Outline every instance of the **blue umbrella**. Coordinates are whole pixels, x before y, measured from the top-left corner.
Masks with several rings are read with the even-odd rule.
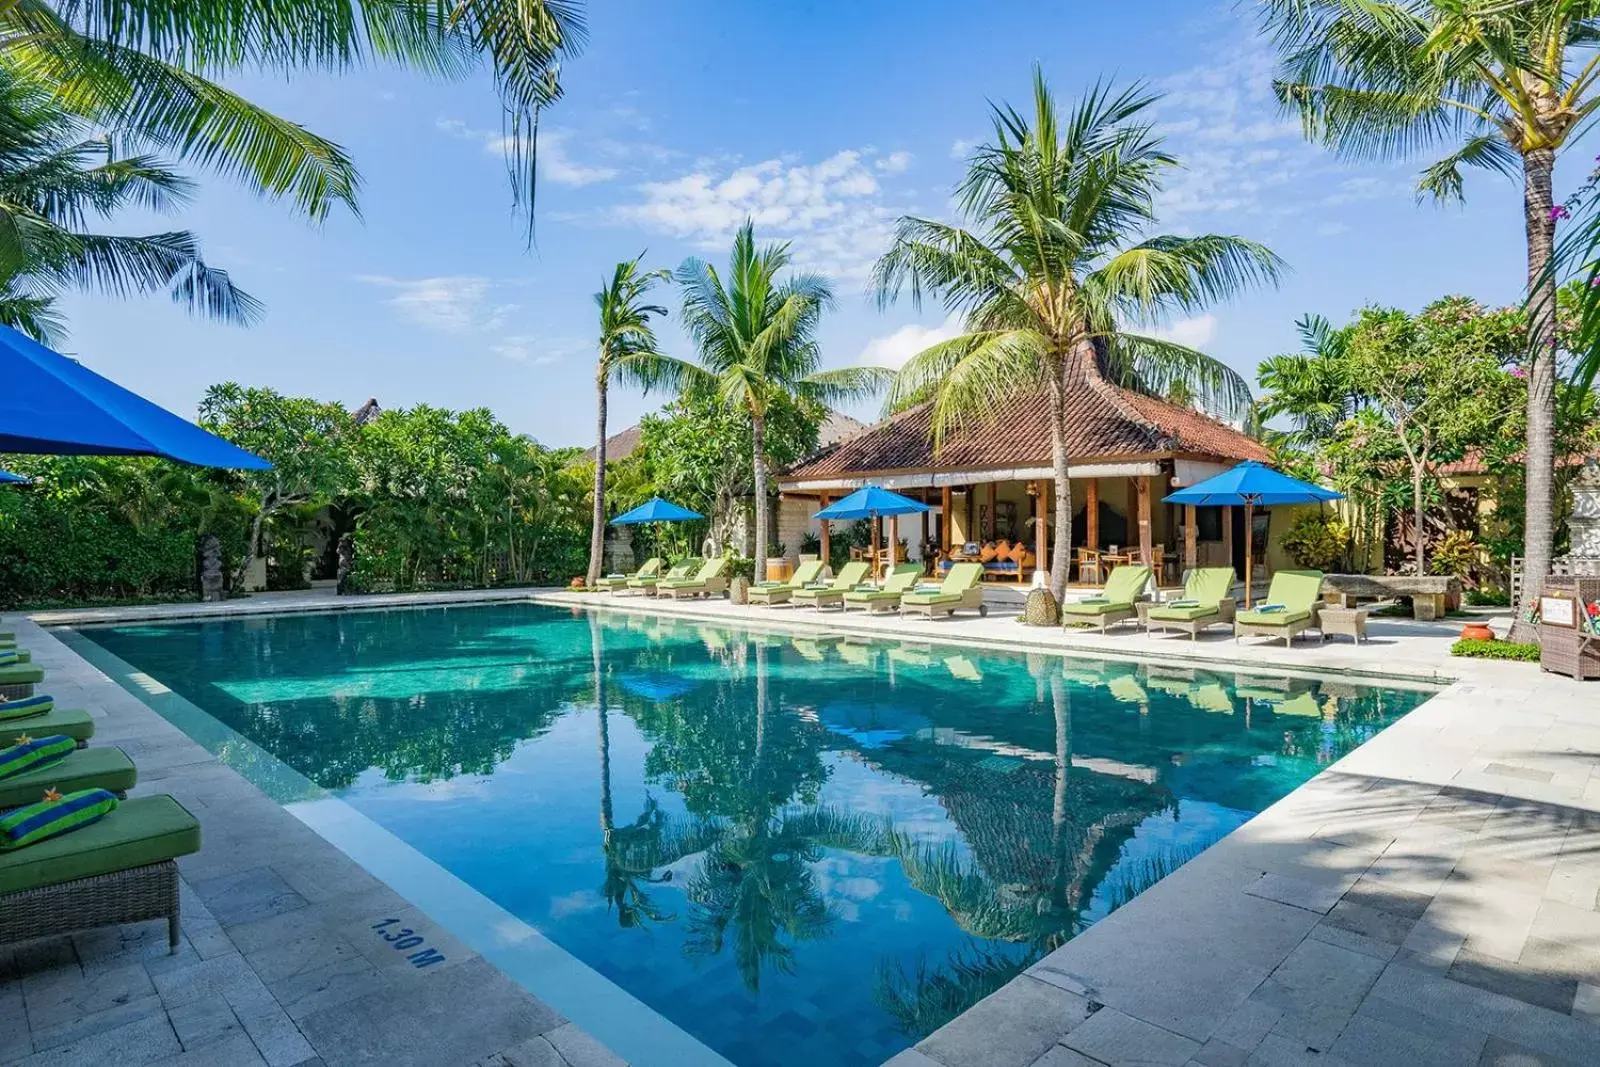
[[[272,465],[148,401],[8,327],[0,326],[0,380],[6,383],[0,394],[0,452],[40,454],[153,455],[201,466],[259,470],[269,470]]]
[[[814,517],[823,521],[873,519],[925,512],[932,509],[927,505],[884,488],[868,485],[852,493],[817,513]],[[876,530],[872,530],[870,548],[872,560],[876,563]],[[894,546],[898,530],[890,528],[890,559],[894,558]]]
[[[4,470],[0,470],[0,484],[30,484],[30,479]]]
[[[1209,479],[1171,494],[1164,499],[1169,503],[1202,506],[1243,506],[1245,510],[1246,541],[1245,580],[1246,608],[1251,604],[1253,511],[1256,506],[1270,507],[1276,505],[1325,502],[1344,498],[1344,494],[1293,478],[1255,461],[1247,461]]]
[[[685,521],[704,518],[701,514],[674,504],[658,496],[612,520],[613,525],[640,524],[650,522],[668,522]]]

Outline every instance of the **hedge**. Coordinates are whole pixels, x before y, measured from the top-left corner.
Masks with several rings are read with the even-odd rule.
[[[1536,662],[1540,661],[1541,649],[1537,643],[1520,643],[1496,640],[1492,641],[1461,639],[1452,644],[1451,655],[1472,658]]]

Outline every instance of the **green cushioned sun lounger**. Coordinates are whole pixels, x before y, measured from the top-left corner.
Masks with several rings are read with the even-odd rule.
[[[178,880],[176,857],[199,851],[200,823],[171,796],[159,795],[127,800],[100,820],[69,833],[17,849],[0,851],[0,944],[105,926],[167,918],[170,949],[175,952],[179,942]]]
[[[33,695],[33,687],[44,680],[44,671],[40,668],[28,663],[0,666],[0,699],[15,699]]]
[[[1064,626],[1087,626],[1096,628],[1103,633],[1111,626],[1138,617],[1134,603],[1144,596],[1151,572],[1147,565],[1118,565],[1111,573],[1100,595],[1086,600],[1061,603]]]
[[[961,609],[977,610],[980,616],[987,616],[987,606],[984,602],[981,584],[984,569],[981,563],[964,562],[953,564],[937,591],[912,588],[901,596],[900,605],[902,613],[921,613],[930,617],[953,615],[954,611]]]
[[[1287,648],[1296,635],[1319,625],[1319,614],[1323,604],[1319,596],[1324,574],[1319,571],[1278,571],[1273,576],[1265,603],[1253,610],[1238,612],[1235,621],[1235,639],[1245,636],[1264,636],[1283,639]]]
[[[1177,601],[1152,607],[1147,616],[1147,630],[1175,630],[1188,633],[1194,641],[1200,631],[1212,625],[1231,623],[1235,617],[1236,605],[1231,593],[1235,577],[1232,567],[1208,567],[1192,569],[1186,577],[1182,596]]]
[[[626,585],[631,590],[640,591],[648,595],[654,595],[661,581],[686,579],[695,573],[702,564],[702,560],[695,558],[675,564],[663,577],[637,577],[628,579]]]
[[[109,747],[79,750],[69,753],[66,758],[46,767],[35,769],[0,780],[0,809],[10,809],[38,802],[47,789],[53,788],[63,794],[82,789],[101,788],[122,796],[137,782],[137,771],[132,761],[119,749]]]
[[[904,594],[914,587],[922,574],[922,566],[917,563],[904,563],[895,566],[881,588],[866,590],[852,589],[845,592],[842,599],[843,609],[860,608],[871,614],[898,611]]]
[[[596,589],[615,593],[627,589],[631,581],[638,579],[648,579],[658,577],[665,562],[658,557],[652,557],[631,575],[610,575],[599,578],[594,585]]]
[[[94,721],[86,711],[77,709],[54,709],[49,712],[29,717],[0,721],[0,747],[8,747],[17,743],[17,739],[24,734],[36,738],[62,734],[73,737],[81,749],[94,734]]]
[[[818,609],[832,605],[842,606],[844,594],[863,581],[867,575],[870,564],[856,561],[845,564],[830,584],[820,587],[813,585],[794,590],[792,597],[797,604],[808,604]]]
[[[751,586],[748,591],[748,603],[770,606],[791,602],[792,596],[797,590],[817,581],[825,564],[820,560],[801,562],[791,578],[785,582],[770,582]]]
[[[726,591],[728,583],[725,573],[728,563],[726,556],[706,560],[693,578],[664,580],[657,585],[655,594],[673,599],[718,595]]]

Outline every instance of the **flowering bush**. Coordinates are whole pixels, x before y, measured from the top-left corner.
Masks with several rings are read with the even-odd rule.
[[[1319,515],[1306,515],[1297,521],[1294,526],[1279,540],[1285,551],[1301,566],[1325,571],[1338,569],[1352,545],[1350,528],[1341,521],[1327,519]]]

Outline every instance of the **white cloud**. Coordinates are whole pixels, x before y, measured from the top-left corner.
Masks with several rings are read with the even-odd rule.
[[[542,366],[558,363],[585,350],[585,342],[570,338],[544,338],[526,334],[506,336],[489,345],[490,351],[510,361],[531,366]]]
[[[1153,336],[1192,348],[1202,349],[1214,338],[1216,330],[1216,320],[1214,315],[1208,313],[1176,321],[1165,326],[1148,332]]]
[[[874,167],[878,172],[886,174],[896,174],[905,172],[910,166],[913,158],[911,153],[906,151],[896,151],[876,161]]]
[[[908,324],[886,335],[872,339],[863,349],[856,360],[861,365],[886,367],[898,369],[915,356],[935,344],[952,339],[962,333],[962,323],[959,315],[953,313],[939,325],[930,327],[919,324]]]
[[[568,149],[572,131],[563,129],[549,129],[541,134],[538,146],[538,164],[541,177],[559,184],[578,187],[613,180],[620,172],[614,167],[581,163],[574,159]],[[507,147],[507,137],[501,132],[474,128],[462,120],[453,118],[438,118],[435,123],[437,129],[453,137],[481,143],[486,153],[496,156],[503,156]],[[605,145],[614,149],[618,142],[607,141]]]
[[[448,333],[464,334],[494,330],[502,324],[507,314],[516,308],[515,304],[492,304],[488,298],[492,282],[487,277],[468,275],[441,276],[416,279],[404,279],[380,275],[362,275],[356,280],[393,291],[387,302],[402,317],[418,325]]]
[[[1336,220],[1323,223],[1317,228],[1316,232],[1318,236],[1329,237],[1336,236],[1349,231],[1351,227],[1347,224]]]
[[[707,252],[725,251],[733,234],[746,218],[753,220],[760,238],[796,240],[794,252],[797,265],[853,280],[866,277],[874,260],[889,244],[895,212],[883,204],[884,192],[873,169],[880,163],[884,174],[896,173],[901,164],[896,154],[875,161],[867,150],[848,149],[812,164],[777,158],[735,167],[725,174],[715,161],[701,161],[693,171],[668,180],[648,182],[639,187],[641,200],[612,209],[610,220],[688,240]]]
[[[949,151],[950,158],[964,160],[978,144],[977,140],[957,139],[952,142]]]

